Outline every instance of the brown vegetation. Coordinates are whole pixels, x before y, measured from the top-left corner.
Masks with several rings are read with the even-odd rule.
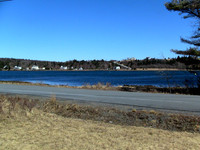
[[[53,100],[47,101],[42,105],[43,111],[57,114],[65,117],[76,118],[86,119],[98,121],[102,121],[108,123],[112,122],[114,124],[126,125],[135,126],[140,126],[157,128],[176,131],[181,131],[200,132],[200,117],[198,116],[188,116],[177,114],[172,114],[157,112],[153,110],[151,111],[141,111],[137,110],[129,111],[129,112],[116,109],[117,108],[106,108],[100,107],[84,106],[73,104],[63,104],[56,102],[55,98],[51,99]]]
[[[74,104],[66,104],[59,102],[57,102],[55,97],[53,97],[49,100],[42,102],[38,100],[32,100],[25,98],[0,96],[0,110],[1,114],[6,114],[12,116],[13,110],[21,108],[23,110],[31,112],[32,109],[35,108],[39,109],[45,112],[57,114],[57,115],[70,118],[76,118],[90,120],[98,121],[102,121],[108,123],[112,122],[114,124],[126,125],[135,126],[140,126],[157,128],[176,131],[181,131],[200,132],[200,116],[189,116],[177,114],[171,114],[153,111],[143,111],[139,110],[125,111],[120,110],[113,107],[105,108],[103,107],[85,106]]]
[[[146,112],[134,110],[131,112],[124,112],[114,109],[108,109],[97,107],[84,106],[68,104],[68,105],[56,102],[56,98],[54,97],[43,103],[37,100],[32,100],[25,98],[15,97],[11,97],[0,95],[0,149],[81,149],[149,149],[198,149],[200,145],[200,133],[174,132],[157,129],[131,126],[138,122],[138,125],[149,126],[144,124],[150,122],[153,124],[156,122],[165,122],[165,123],[155,123],[164,125],[166,124],[166,120],[172,124],[176,124],[172,130],[181,130],[198,131],[199,122],[198,117],[189,117],[177,115],[166,115],[153,111]],[[147,120],[151,118],[152,120]]]
[[[112,84],[108,83],[104,84],[100,82],[98,82],[98,83],[93,85],[87,84],[84,85],[79,87],[79,88],[88,89],[94,89],[107,90],[116,90],[117,88],[110,85]]]
[[[136,92],[138,91],[143,92],[160,93],[164,93],[179,94],[183,94],[196,95],[200,95],[200,88],[196,87],[190,87],[192,88],[188,87],[157,87],[148,85],[146,86],[129,85],[125,85],[117,88],[121,91]]]
[[[41,83],[33,83],[29,82],[13,81],[0,81],[0,84],[11,84],[26,85],[34,85],[41,86],[56,87],[69,88],[73,88],[88,89],[103,90],[118,90],[118,87],[111,86],[111,84],[110,83],[106,83],[106,84],[98,82],[97,84],[89,85],[91,84],[86,84],[82,86],[76,86],[60,85],[53,85]]]

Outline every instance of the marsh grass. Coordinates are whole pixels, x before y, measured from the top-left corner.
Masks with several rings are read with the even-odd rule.
[[[88,83],[83,85],[84,86],[80,86],[80,88],[87,89],[92,89],[107,90],[117,90],[117,88],[112,86],[110,82],[109,84],[108,81],[106,84],[99,82],[96,84],[94,84],[92,85]]]

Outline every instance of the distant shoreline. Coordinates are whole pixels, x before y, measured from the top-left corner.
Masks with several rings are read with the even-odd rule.
[[[147,58],[141,60],[137,59],[112,60],[79,60],[73,59],[75,60],[70,60],[63,62],[50,61],[30,60],[24,59],[4,58],[0,58],[0,70],[25,70],[29,71],[33,70],[37,71],[41,70],[66,71],[108,71],[106,70],[113,71],[136,71],[145,70],[150,71],[177,70],[189,70],[193,69],[196,70],[200,70],[200,60],[195,60],[197,59],[183,57],[171,58],[165,59],[167,58],[160,59],[147,57]],[[197,65],[191,64],[185,64],[186,61],[193,62],[193,61],[197,61]]]
[[[82,72],[87,71],[200,71],[200,70],[191,70],[183,69],[167,68],[137,68],[139,69],[131,70],[124,69],[116,70],[95,70],[93,69],[89,70],[91,69],[81,70],[58,70],[60,69],[56,70],[0,70],[1,71],[28,71],[26,72],[31,71],[62,71],[60,72],[65,71],[67,72],[68,71]]]

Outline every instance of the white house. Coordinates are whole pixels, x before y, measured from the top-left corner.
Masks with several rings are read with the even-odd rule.
[[[124,60],[131,61],[135,61],[137,59],[133,57],[132,58],[128,58]]]
[[[128,60],[134,61],[137,59],[133,57]]]
[[[66,66],[61,66],[60,69],[63,70],[67,70],[69,68]]]
[[[83,70],[82,66],[81,68],[80,66],[79,70]]]
[[[64,67],[62,66],[60,68],[62,71]]]
[[[23,68],[19,66],[15,66],[14,69],[15,70],[21,70]]]
[[[117,65],[116,70],[120,70],[121,69],[119,65],[118,67]]]
[[[33,65],[31,69],[32,70],[39,70],[39,67],[35,65]]]

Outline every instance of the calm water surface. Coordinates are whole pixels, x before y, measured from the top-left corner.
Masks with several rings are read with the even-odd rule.
[[[190,84],[191,86],[195,85],[196,77],[194,73],[190,73],[186,71],[161,71],[163,72],[155,71],[0,71],[0,80],[3,81],[22,81],[36,83],[44,83],[54,85],[59,85],[80,86],[86,84],[92,84],[90,85],[96,84],[99,82],[103,83],[107,83],[107,82],[114,86],[123,85],[152,85],[156,86],[167,87],[168,85],[173,86],[185,86],[185,83]],[[198,75],[200,75],[200,72],[197,72]]]

